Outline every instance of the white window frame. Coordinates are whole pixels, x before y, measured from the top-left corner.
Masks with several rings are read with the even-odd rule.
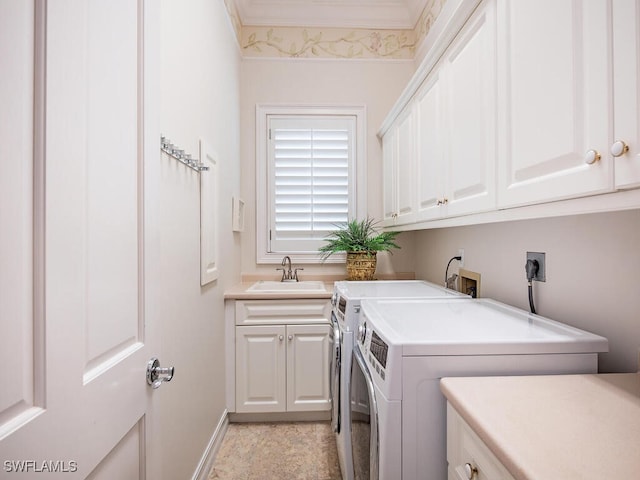
[[[283,256],[282,252],[274,253],[269,251],[269,234],[271,209],[269,203],[268,184],[269,180],[268,163],[268,116],[274,115],[293,116],[312,116],[317,115],[334,116],[347,115],[356,117],[355,138],[355,149],[354,196],[356,204],[355,212],[358,219],[366,218],[367,212],[366,166],[366,106],[299,106],[265,105],[258,104],[256,108],[256,260],[257,264],[272,264],[281,263]],[[323,262],[319,253],[304,253],[290,252],[290,256],[295,263],[317,264]],[[345,263],[345,256],[338,254],[328,258],[325,263]]]

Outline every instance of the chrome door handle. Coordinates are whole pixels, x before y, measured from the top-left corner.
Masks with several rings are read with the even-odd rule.
[[[163,382],[169,382],[173,378],[174,372],[174,367],[160,367],[160,363],[157,358],[153,357],[149,361],[147,365],[146,374],[147,383],[154,389],[159,388]]]

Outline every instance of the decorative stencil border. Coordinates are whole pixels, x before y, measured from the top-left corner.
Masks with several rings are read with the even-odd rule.
[[[271,27],[253,27],[243,26],[241,46],[245,56],[250,57],[271,57],[328,58],[413,58],[416,43],[412,30],[380,30],[325,28]]]
[[[271,58],[275,57],[304,58],[363,59],[413,59],[417,48],[425,38],[435,20],[440,13],[446,0],[429,0],[426,5],[414,29],[403,30],[330,28],[247,26],[242,25],[233,0],[224,0],[237,39],[245,57],[258,57]]]

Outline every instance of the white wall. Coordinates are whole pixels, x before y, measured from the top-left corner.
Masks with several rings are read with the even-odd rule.
[[[205,139],[219,156],[219,214],[220,278],[201,289],[200,282],[199,174],[164,155],[162,161],[162,202],[157,207],[164,228],[161,234],[162,305],[156,309],[161,312],[162,365],[174,365],[176,369],[174,380],[157,391],[161,410],[163,474],[165,479],[186,479],[191,477],[225,409],[224,375],[224,289],[239,281],[240,263],[240,238],[231,231],[231,199],[240,189],[239,142],[239,52],[223,2],[206,0],[163,0],[162,5],[162,89],[161,130],[173,143],[198,157],[198,138]]]
[[[273,274],[276,279],[275,265],[256,265],[255,210],[255,104],[290,105],[365,105],[367,110],[367,145],[368,209],[371,216],[380,220],[382,211],[381,148],[376,133],[384,119],[414,71],[414,65],[411,61],[373,60],[318,60],[296,59],[243,59],[241,71],[241,130],[242,194],[246,203],[246,220],[247,229],[242,235],[242,274]],[[346,273],[344,265],[306,265],[304,275]],[[398,271],[404,271],[401,254],[395,254]]]
[[[611,352],[600,356],[600,370],[604,372],[636,372],[638,350],[640,346],[640,298],[638,276],[640,269],[640,209],[631,211],[501,223],[414,232],[416,277],[443,284],[447,261],[463,247],[465,251],[465,269],[480,273],[482,295],[528,310],[527,284],[524,269],[527,251],[546,252],[546,283],[534,282],[536,310],[539,314],[608,337]],[[458,271],[453,261],[450,273]]]

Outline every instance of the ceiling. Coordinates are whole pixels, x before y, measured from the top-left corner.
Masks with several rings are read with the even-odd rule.
[[[356,28],[379,29],[413,29],[417,22],[428,0],[235,0],[236,7],[243,26],[314,27]]]

